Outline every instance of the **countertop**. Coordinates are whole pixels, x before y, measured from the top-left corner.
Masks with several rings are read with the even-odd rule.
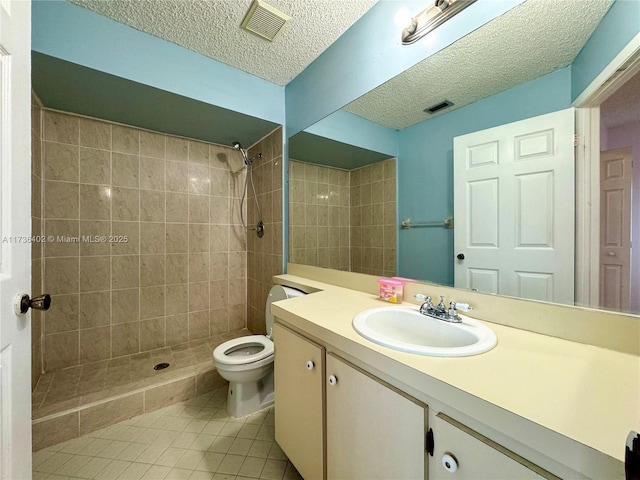
[[[448,385],[499,408],[619,461],[624,461],[624,443],[630,430],[640,431],[640,357],[590,345],[586,345],[484,321],[494,331],[498,339],[496,347],[486,353],[470,357],[442,358],[423,356],[396,351],[373,343],[357,334],[351,324],[353,317],[362,310],[389,305],[373,295],[289,275],[275,277],[277,283],[301,287],[315,293],[274,303],[271,312],[284,323],[302,331],[394,377],[431,396],[439,384]]]

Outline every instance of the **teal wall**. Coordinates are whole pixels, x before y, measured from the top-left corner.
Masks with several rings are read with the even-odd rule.
[[[616,56],[632,39],[640,33],[640,0],[617,0],[612,6],[572,64],[572,100],[576,99]]]
[[[63,1],[34,1],[32,9],[32,50],[36,52],[191,99],[279,124],[284,124],[285,117],[284,98],[284,88],[174,44],[119,23],[80,7]]]
[[[414,222],[443,221],[446,216],[453,215],[453,137],[571,107],[571,71],[568,67],[558,71],[406,129],[399,132],[398,189],[398,219],[409,218]],[[453,230],[441,228],[419,228],[398,231],[399,256],[398,261],[398,272],[399,276],[428,280],[439,284],[453,285],[454,273]]]

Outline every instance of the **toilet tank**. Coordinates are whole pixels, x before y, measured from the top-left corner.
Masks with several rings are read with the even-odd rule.
[[[266,300],[265,313],[266,327],[267,335],[270,339],[273,325],[273,316],[271,312],[271,303],[274,302],[290,298],[298,297],[306,294],[306,293],[293,288],[280,285],[274,285],[269,292]]]

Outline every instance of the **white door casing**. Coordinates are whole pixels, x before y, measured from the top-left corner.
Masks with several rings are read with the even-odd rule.
[[[601,152],[600,189],[601,208],[600,235],[600,307],[619,311],[628,312],[630,307],[630,268],[631,246],[631,206],[632,184],[632,153],[631,148],[626,148]]]
[[[463,254],[465,259],[455,259],[455,286],[491,293],[561,303],[574,304],[574,229],[575,219],[574,108],[555,112],[454,138],[454,208],[456,223],[454,238],[456,255]]]
[[[27,1],[0,0],[0,286],[0,478],[5,479],[31,479],[31,338],[30,315],[17,316],[12,305],[18,292],[29,292],[31,277],[31,207],[31,98],[30,94],[31,78],[30,60],[31,32],[31,4]]]

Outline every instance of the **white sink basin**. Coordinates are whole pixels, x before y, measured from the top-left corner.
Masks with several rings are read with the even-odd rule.
[[[493,331],[483,324],[469,317],[462,316],[462,323],[451,323],[423,315],[418,311],[418,307],[401,307],[381,307],[365,310],[356,315],[353,320],[353,326],[357,333],[371,341],[380,345],[404,352],[430,356],[450,357],[475,355],[486,352],[496,345],[497,339]]]

